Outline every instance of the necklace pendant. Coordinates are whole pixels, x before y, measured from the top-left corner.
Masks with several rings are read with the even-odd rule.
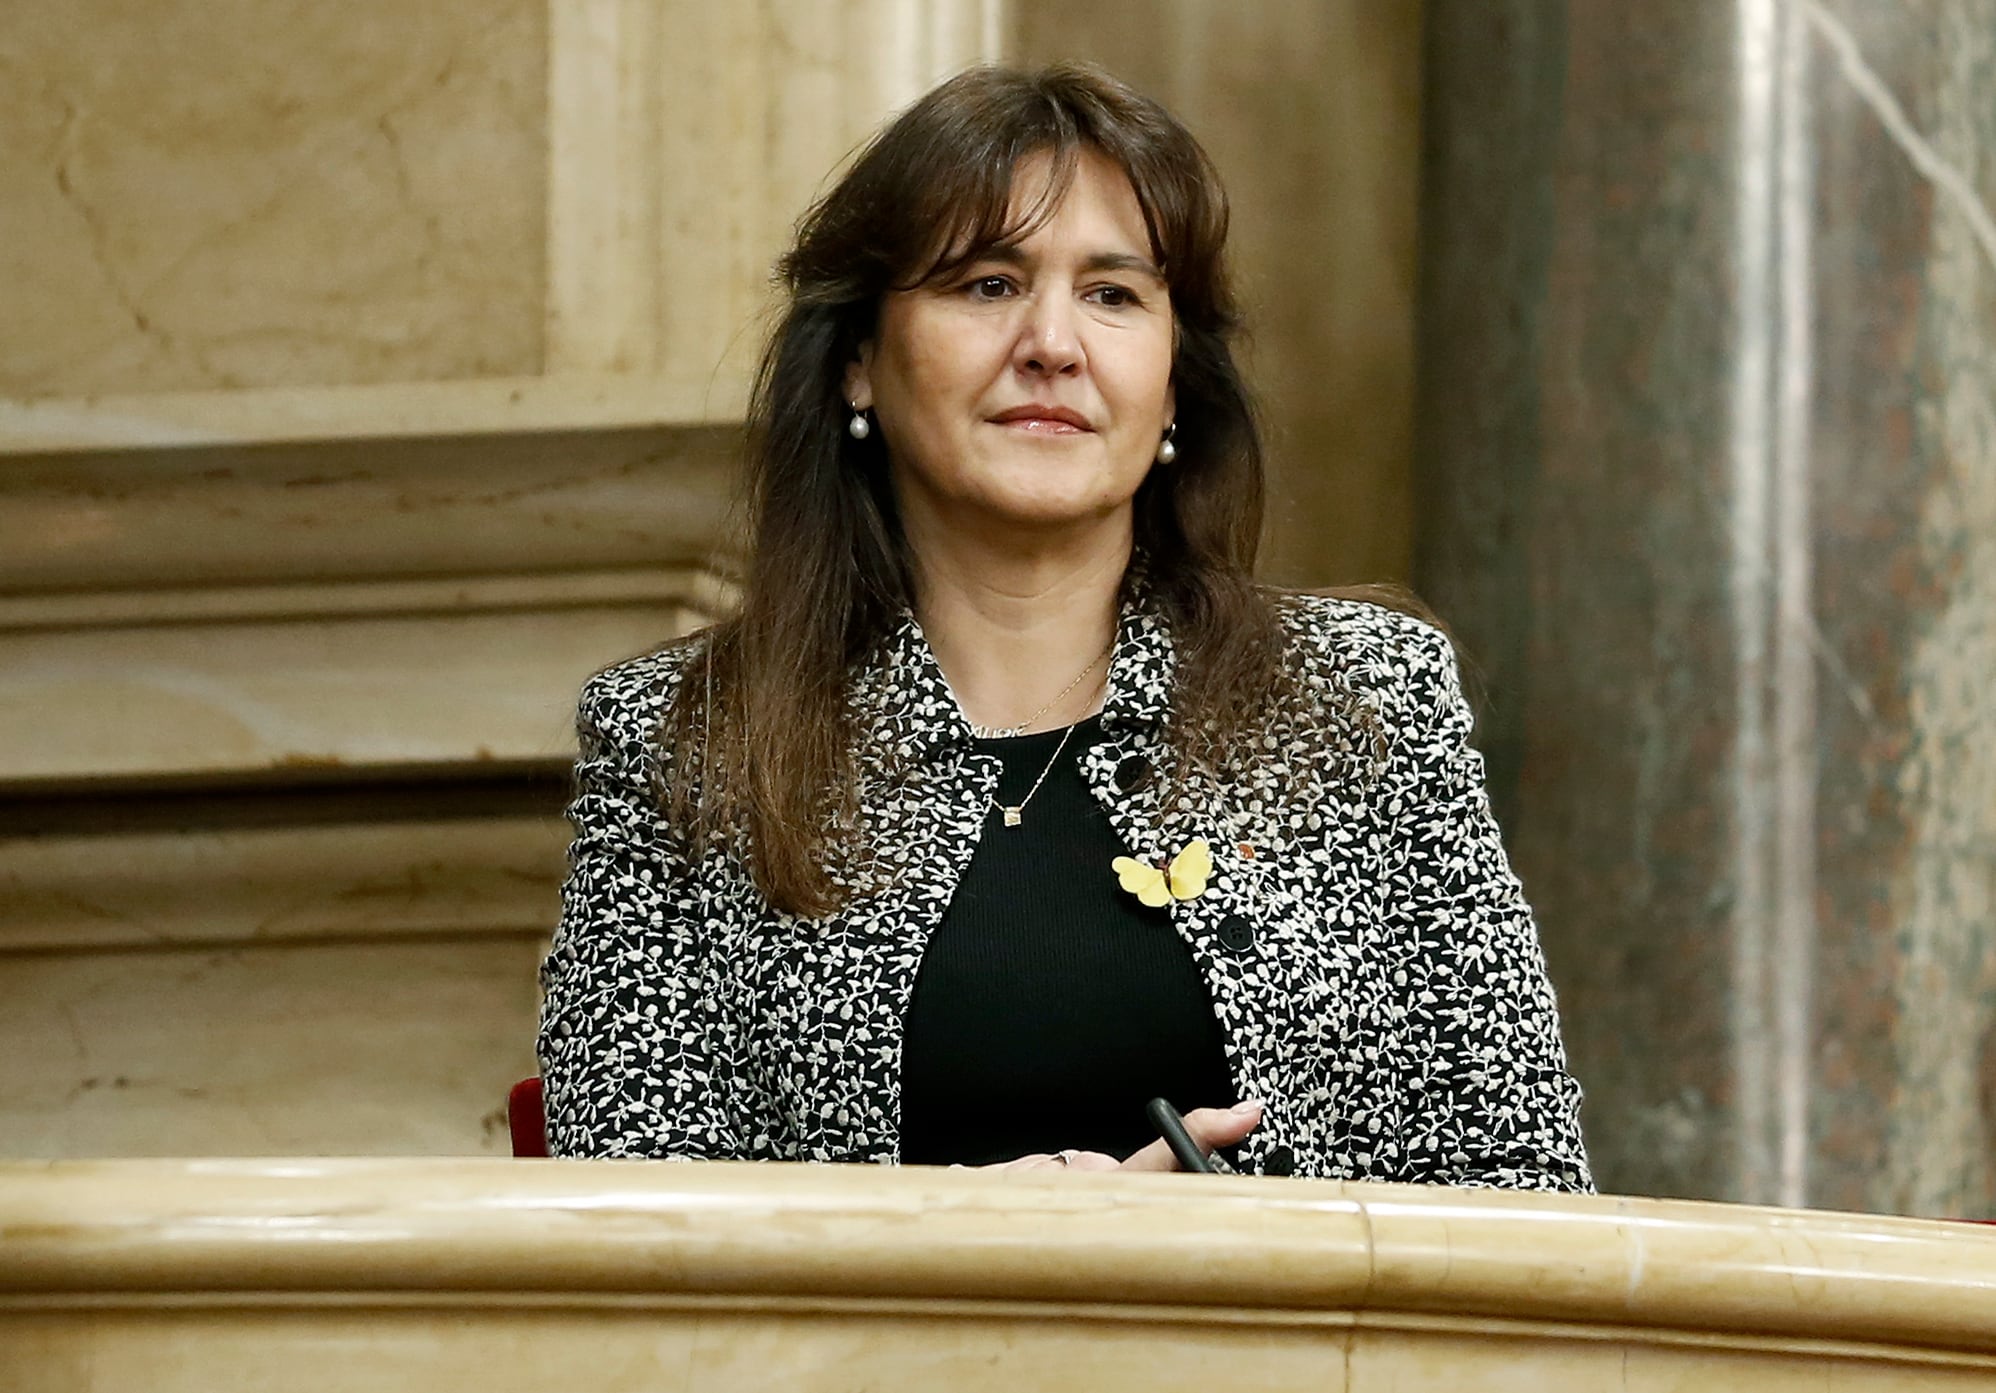
[[[1022,824],[1022,807],[1012,806],[1002,807],[1003,819],[1003,824],[1008,827],[1015,827]]]

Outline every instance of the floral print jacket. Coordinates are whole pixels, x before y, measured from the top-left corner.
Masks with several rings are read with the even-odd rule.
[[[1239,1096],[1265,1100],[1265,1119],[1234,1154],[1247,1172],[1574,1191],[1592,1188],[1554,1004],[1531,914],[1500,845],[1449,641],[1426,623],[1359,601],[1293,596],[1283,610],[1306,683],[1371,708],[1367,775],[1337,774],[1277,722],[1246,778],[1187,812],[1161,798],[1174,651],[1165,622],[1140,601],[1125,604],[1096,746],[1082,759],[1084,777],[1132,854],[1158,865],[1196,836],[1208,840],[1215,864],[1208,890],[1170,910],[1208,985]],[[542,1057],[551,1148],[558,1155],[897,1162],[901,1033],[922,953],[986,824],[999,765],[972,748],[969,727],[912,617],[855,685],[863,732],[903,775],[870,788],[864,810],[889,876],[821,921],[774,912],[725,849],[694,865],[656,813],[654,731],[686,649],[669,648],[601,672],[583,689],[570,867],[561,922],[543,971]]]

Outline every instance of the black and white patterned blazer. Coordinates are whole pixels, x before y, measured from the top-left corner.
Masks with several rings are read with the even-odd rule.
[[[1265,1120],[1237,1151],[1240,1167],[1257,1172],[1557,1190],[1592,1188],[1553,1000],[1530,912],[1498,840],[1449,641],[1419,620],[1355,601],[1302,597],[1287,613],[1311,686],[1339,686],[1375,710],[1384,756],[1369,778],[1330,778],[1308,740],[1271,735],[1254,779],[1190,814],[1160,807],[1173,646],[1163,621],[1140,602],[1125,605],[1097,743],[1081,761],[1085,779],[1131,852],[1156,862],[1203,835],[1216,861],[1209,890],[1170,909],[1215,1003],[1238,1096],[1266,1100]],[[969,729],[917,625],[909,618],[854,689],[871,748],[907,772],[867,791],[864,807],[891,880],[819,922],[773,912],[725,850],[693,866],[654,811],[655,725],[673,690],[683,646],[632,660],[592,678],[582,693],[573,840],[561,923],[542,973],[545,998],[539,1046],[555,1155],[897,1162],[902,1030],[920,959],[984,828],[1000,766],[971,747]]]

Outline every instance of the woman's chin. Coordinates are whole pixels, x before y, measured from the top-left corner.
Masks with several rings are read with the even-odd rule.
[[[1023,531],[1061,532],[1111,523],[1130,506],[1130,498],[1091,492],[1086,494],[1036,491],[1027,493],[1007,492],[981,499],[979,510],[989,525]]]
[[[1021,462],[1011,468],[990,471],[973,491],[978,510],[991,516],[993,521],[1021,527],[1063,529],[1109,520],[1128,508],[1142,478],[1118,478],[1114,472],[1103,468],[1087,469],[1048,467],[1051,462],[1043,459]]]

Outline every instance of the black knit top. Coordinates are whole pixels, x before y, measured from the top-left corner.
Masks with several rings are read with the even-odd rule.
[[[924,954],[907,1017],[902,1070],[902,1159],[909,1163],[983,1163],[1071,1147],[1123,1156],[1156,1139],[1143,1110],[1150,1098],[1163,1095],[1182,1111],[1235,1103],[1220,1031],[1201,975],[1165,909],[1146,908],[1119,887],[1111,862],[1127,852],[1081,777],[1078,756],[1100,737],[1093,718],[1078,725],[1016,827],[1006,827],[994,806],[969,866]],[[977,743],[1004,762],[998,801],[1016,805],[1048,764],[1062,731]]]

